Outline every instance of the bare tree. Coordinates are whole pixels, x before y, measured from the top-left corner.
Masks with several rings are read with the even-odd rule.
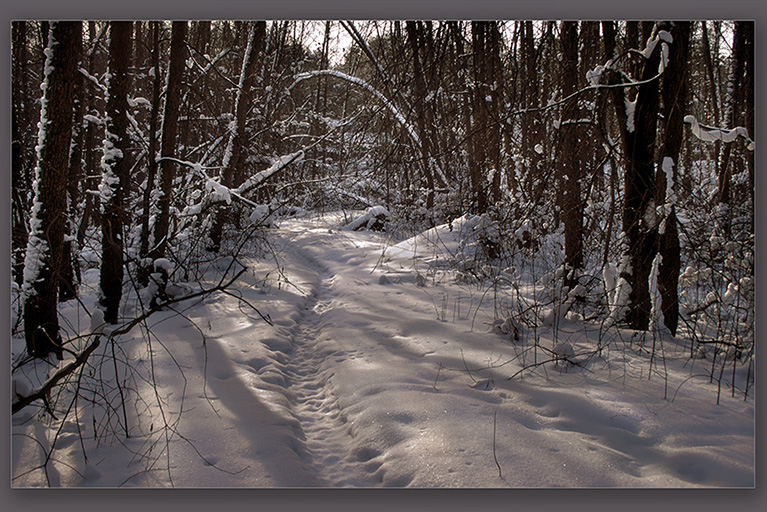
[[[15,282],[21,286],[23,281],[24,255],[28,241],[27,216],[28,211],[26,193],[29,189],[27,175],[28,159],[25,147],[27,141],[22,127],[30,124],[26,115],[28,111],[24,94],[27,89],[27,68],[28,62],[27,39],[27,21],[17,21],[12,23],[12,79],[13,83],[12,104],[12,134],[11,147],[12,157],[11,164],[12,194],[11,199],[13,207],[12,231],[13,270]]]
[[[102,160],[103,174],[101,187],[102,213],[102,256],[100,278],[100,303],[105,309],[104,320],[113,324],[117,322],[119,305],[121,300],[124,271],[123,256],[123,237],[124,215],[129,178],[129,166],[128,155],[130,142],[128,136],[128,93],[130,82],[129,71],[131,56],[132,22],[110,22],[109,63],[109,81],[104,152]]]
[[[234,116],[235,120],[230,129],[228,144],[224,156],[220,178],[220,183],[224,186],[230,188],[236,186],[235,179],[235,172],[242,163],[243,146],[246,139],[246,115],[249,109],[249,93],[255,78],[254,73],[256,64],[261,59],[265,44],[266,21],[258,21],[251,28],[246,51],[243,60],[239,83],[236,91],[234,105]],[[210,235],[210,247],[213,252],[218,252],[221,246],[223,227],[230,213],[226,206],[222,206],[216,216]]]
[[[139,254],[143,258],[147,256],[149,251],[150,228],[149,224],[150,214],[150,199],[157,173],[157,133],[156,129],[160,110],[160,96],[162,86],[160,68],[160,34],[162,30],[162,26],[160,22],[154,20],[151,24],[151,32],[152,42],[150,55],[151,67],[154,71],[152,83],[151,109],[149,123],[147,176],[141,204],[142,211],[140,215],[141,229]],[[146,276],[139,276],[141,284],[146,284]]]
[[[187,21],[174,21],[172,25],[170,56],[170,62],[165,91],[165,106],[163,112],[161,124],[162,128],[161,153],[163,157],[173,156],[176,152],[177,123],[179,114],[186,53],[185,40],[187,28]],[[170,209],[173,192],[173,183],[176,163],[166,159],[159,166],[158,176],[160,197],[157,205],[158,213],[154,227],[152,240],[149,251],[149,256],[153,259],[164,257],[166,252],[170,225]]]
[[[25,276],[23,290],[25,295],[24,320],[27,349],[31,356],[42,358],[53,352],[59,358],[63,357],[62,340],[59,330],[57,307],[66,217],[66,195],[72,127],[74,96],[74,81],[79,50],[76,45],[78,31],[82,31],[81,22],[52,22],[49,34],[44,73],[42,106],[39,128],[38,161],[35,169],[34,202],[25,261]]]
[[[73,94],[74,98],[72,139],[69,162],[69,171],[67,187],[67,218],[65,240],[63,249],[62,272],[59,295],[60,302],[77,297],[77,282],[79,278],[79,262],[73,236],[77,229],[76,220],[80,195],[80,185],[82,181],[82,160],[84,141],[83,118],[84,104],[83,85],[84,77],[78,72],[73,81],[74,90]],[[74,45],[78,50],[78,65],[79,67],[82,55],[82,30],[75,33]]]
[[[676,333],[679,315],[678,284],[681,262],[675,200],[678,179],[679,155],[683,137],[683,121],[687,105],[687,72],[691,22],[675,22],[669,29],[672,39],[670,44],[671,59],[663,77],[662,90],[664,129],[660,155],[661,161],[659,166],[656,199],[658,205],[666,205],[664,211],[665,217],[659,226],[658,251],[661,257],[658,278],[658,289],[661,295],[661,308],[664,324],[672,334]]]
[[[489,207],[488,187],[492,197],[496,197],[499,186],[500,166],[500,126],[497,120],[501,87],[500,60],[500,34],[497,22],[476,21],[471,24],[472,34],[473,64],[471,139],[469,165],[470,173],[472,210],[476,213],[485,213]],[[487,176],[492,173],[489,187]]]
[[[565,262],[567,269],[564,282],[569,289],[577,283],[577,273],[582,266],[583,252],[583,203],[580,184],[582,174],[581,155],[582,144],[579,140],[581,128],[578,123],[580,112],[577,100],[565,103],[560,126],[561,143],[559,148],[561,209],[564,227],[565,243]],[[572,95],[578,88],[578,27],[576,22],[566,21],[561,24],[560,35],[562,50],[562,72],[561,77],[563,98]]]

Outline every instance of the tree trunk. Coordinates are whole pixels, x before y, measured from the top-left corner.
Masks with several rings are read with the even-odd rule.
[[[128,126],[128,104],[127,99],[130,83],[129,73],[131,50],[132,22],[110,22],[109,63],[109,78],[106,127],[102,165],[103,172],[101,185],[102,229],[102,258],[100,276],[100,305],[105,309],[104,320],[112,324],[117,323],[119,306],[122,294],[122,283],[124,274],[123,255],[123,234],[124,216],[129,178],[129,163],[127,159],[130,143],[127,132]]]
[[[420,49],[420,41],[422,37],[423,28],[420,21],[406,21],[406,30],[411,49],[413,68],[413,85],[414,107],[421,145],[420,149],[422,160],[421,164],[427,184],[427,194],[426,209],[432,209],[434,202],[434,177],[429,163],[431,158],[430,136],[427,130],[426,107],[425,103],[426,93],[426,83],[423,70],[421,66]]]
[[[24,322],[27,349],[30,355],[43,359],[52,352],[60,359],[64,356],[57,314],[57,303],[66,217],[66,190],[73,115],[73,84],[76,70],[78,50],[74,43],[77,39],[76,33],[81,29],[81,22],[52,22],[46,52],[46,58],[37,163],[34,186],[35,196],[25,263],[25,277],[23,290],[25,295]]]
[[[577,283],[577,273],[582,266],[583,210],[583,202],[581,198],[580,179],[582,174],[579,135],[580,128],[577,122],[580,116],[577,100],[568,102],[563,108],[562,121],[560,129],[561,143],[559,157],[561,161],[561,206],[565,238],[565,260],[566,270],[564,282],[567,288],[573,288]],[[562,48],[562,97],[568,96],[578,89],[578,28],[576,22],[566,21],[561,24],[560,33]]]
[[[629,263],[621,272],[621,277],[631,286],[626,320],[631,328],[645,331],[649,326],[651,303],[649,287],[649,276],[657,248],[657,221],[655,211],[655,171],[654,162],[656,145],[657,119],[659,111],[659,87],[657,79],[652,80],[659,70],[661,44],[656,44],[652,52],[644,59],[636,94],[616,87],[612,89],[612,102],[616,112],[625,162],[623,216],[623,232],[626,238],[626,254]],[[604,24],[605,51],[610,55],[615,42],[611,23]],[[629,41],[637,37],[638,23],[632,22],[627,24]],[[622,81],[616,71],[608,69],[607,78],[609,84],[617,84]]]
[[[179,113],[186,53],[185,41],[187,22],[181,21],[174,21],[172,25],[170,59],[165,95],[165,105],[162,118],[162,124],[161,157],[175,157],[176,147],[177,122]],[[173,182],[175,175],[176,164],[169,160],[163,160],[158,167],[158,174],[159,188],[161,192],[157,207],[158,211],[153,233],[153,244],[150,248],[149,257],[154,260],[165,256],[167,247],[170,224],[170,208],[173,192]]]
[[[23,285],[24,256],[28,240],[28,233],[27,229],[28,217],[27,213],[29,209],[26,198],[29,189],[27,175],[27,158],[24,151],[28,141],[22,128],[29,125],[25,97],[27,86],[26,80],[28,60],[27,43],[27,22],[23,21],[12,22],[12,138],[11,142],[12,212],[12,267],[14,280],[19,286]]]
[[[246,139],[246,115],[249,109],[249,94],[253,84],[255,65],[259,61],[264,50],[265,42],[266,24],[263,20],[254,24],[251,30],[241,70],[240,78],[234,104],[235,124],[230,131],[228,144],[223,158],[220,180],[221,185],[231,188],[235,185],[235,172],[242,164],[243,143]],[[223,232],[223,227],[231,215],[231,211],[228,205],[222,205],[217,214],[210,233],[211,251],[216,252],[220,250]]]
[[[470,175],[472,212],[478,214],[486,213],[489,206],[487,174],[493,172],[493,179],[490,186],[490,198],[498,195],[499,182],[496,178],[500,171],[500,131],[496,116],[499,111],[499,102],[501,79],[499,65],[500,40],[497,22],[474,21],[472,27],[473,70],[471,141]]]
[[[678,284],[681,262],[675,203],[678,177],[678,161],[683,138],[683,119],[686,113],[687,99],[687,71],[691,22],[676,22],[669,29],[672,39],[670,46],[670,63],[664,73],[662,87],[663,117],[665,121],[664,138],[660,153],[661,160],[659,168],[657,183],[656,204],[661,205],[666,204],[667,215],[659,230],[658,239],[658,251],[661,257],[657,284],[661,299],[661,308],[664,324],[672,334],[676,334],[679,314],[678,291]]]
[[[68,213],[63,251],[62,274],[59,296],[61,302],[75,298],[77,294],[77,285],[80,275],[78,254],[73,242],[77,227],[75,223],[80,199],[80,185],[83,181],[82,162],[84,138],[83,121],[84,100],[83,89],[84,76],[77,72],[73,80],[74,92],[74,104],[72,138],[69,162],[69,172],[67,190]],[[78,67],[82,56],[82,30],[76,32],[76,39],[73,43],[78,50]]]
[[[705,20],[701,22],[702,34],[702,51],[704,59],[706,76],[708,81],[711,101],[710,102],[714,112],[714,119],[713,126],[721,126],[720,101],[719,88],[714,75],[714,65],[712,59],[712,52],[708,34],[708,27]],[[721,140],[714,143],[716,157],[715,161],[716,171],[716,175],[720,177],[720,172],[719,168],[721,161]]]
[[[139,253],[141,258],[145,258],[149,252],[150,228],[149,224],[151,204],[150,200],[151,194],[154,189],[157,171],[157,138],[156,131],[160,108],[161,76],[159,64],[160,50],[160,33],[162,29],[160,22],[152,21],[152,43],[151,60],[154,73],[152,91],[152,103],[149,124],[149,131],[147,176],[142,199],[142,212],[140,216],[141,229]],[[146,286],[148,276],[144,270],[139,275],[139,283]]]
[[[726,100],[726,111],[724,117],[724,127],[730,129],[746,124],[751,139],[755,141],[753,115],[753,63],[754,23],[750,21],[736,21],[734,27],[732,53],[732,65],[728,80]],[[729,206],[732,201],[731,183],[732,179],[732,156],[733,144],[725,144],[722,153],[721,163],[719,169],[719,203]],[[753,191],[753,153],[747,163],[751,187]],[[721,219],[725,232],[729,232],[729,218]]]
[[[655,151],[659,105],[659,91],[658,80],[649,80],[657,74],[660,60],[660,43],[645,61],[640,80],[644,83],[638,87],[634,115],[634,131],[627,127],[626,136],[628,143],[627,165],[624,180],[624,196],[623,229],[626,234],[630,268],[627,270],[631,287],[630,302],[627,320],[630,327],[639,330],[646,330],[649,326],[651,307],[651,300],[649,290],[649,277],[656,250],[655,189]]]

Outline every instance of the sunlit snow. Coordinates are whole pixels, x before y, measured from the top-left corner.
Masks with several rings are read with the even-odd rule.
[[[637,333],[615,327],[607,331],[576,316],[561,317],[556,325],[525,329],[496,313],[500,303],[487,289],[467,282],[441,262],[471,259],[469,239],[484,225],[481,217],[466,216],[399,243],[384,233],[340,229],[347,220],[340,214],[286,218],[268,234],[280,267],[271,255],[253,254],[244,259],[249,269],[229,291],[187,300],[148,318],[145,328],[151,330],[148,344],[140,326],[110,342],[97,313],[92,320],[74,301],[63,305],[61,315],[84,335],[92,331],[102,335],[102,344],[93,357],[110,358],[115,346],[118,361],[130,361],[136,373],[123,375],[123,386],[140,392],[142,399],[130,398],[126,414],[130,438],[121,437],[123,411],[104,412],[84,398],[77,404],[78,428],[73,413],[49,430],[50,417],[35,406],[13,415],[13,486],[150,487],[656,487],[749,487],[754,485],[754,402],[723,391],[717,406],[717,386],[709,381],[706,368],[666,334],[641,340]],[[83,305],[93,313],[98,270],[84,272]],[[26,380],[14,377],[15,393],[28,394],[51,369],[42,366]],[[56,436],[55,455],[41,470],[43,448],[50,448]],[[655,343],[664,358],[652,364],[648,350]],[[626,284],[610,300],[619,309]],[[102,381],[109,382],[111,363],[102,365]],[[222,271],[232,260],[223,257],[212,265]],[[125,314],[134,314],[135,298],[123,305]],[[624,281],[606,269],[605,282]],[[23,340],[14,340],[13,354],[23,350]],[[83,390],[96,386],[86,372]],[[173,266],[158,260],[155,265],[172,271]],[[522,281],[520,293],[533,293]],[[270,326],[253,308],[271,320]]]

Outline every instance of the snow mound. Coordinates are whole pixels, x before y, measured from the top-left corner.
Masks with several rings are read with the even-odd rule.
[[[439,266],[449,266],[462,271],[471,271],[487,257],[487,246],[500,240],[497,224],[485,215],[466,214],[449,222],[430,229],[385,249],[384,258],[394,262],[417,258],[430,265]]]
[[[366,211],[363,215],[346,225],[343,229],[357,231],[362,230],[383,231],[387,222],[392,217],[386,208],[382,206],[374,206]]]

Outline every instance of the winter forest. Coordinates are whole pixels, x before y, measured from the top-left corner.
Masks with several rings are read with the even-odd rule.
[[[749,488],[755,486],[754,21],[657,21],[464,20],[80,21],[24,20],[11,25],[11,488],[30,487],[404,487]]]

